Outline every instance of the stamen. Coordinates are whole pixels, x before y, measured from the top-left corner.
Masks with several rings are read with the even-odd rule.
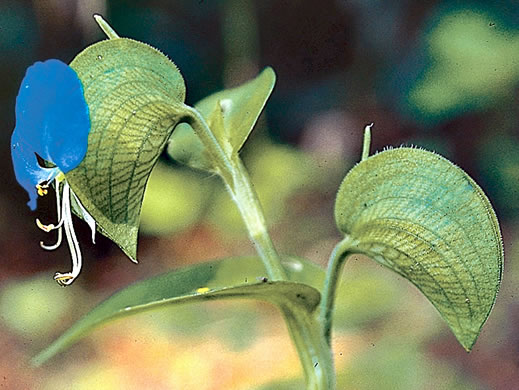
[[[48,183],[41,184],[41,183],[36,185],[37,192],[39,196],[44,196],[48,194]]]
[[[49,232],[53,231],[51,230],[59,229],[63,224],[63,219],[59,221],[58,225],[50,224],[47,225],[43,224],[37,217],[36,222],[37,226],[42,230],[48,233]]]
[[[36,185],[37,192],[39,196],[44,196],[48,194],[49,183],[51,183],[57,176],[61,174],[58,168],[51,168],[50,171],[49,175],[46,180],[41,181],[41,182]]]
[[[64,220],[61,216],[61,208],[62,206],[60,198],[60,184],[63,179],[59,176],[55,178],[55,184],[56,202],[58,223],[57,225],[49,224],[50,225],[45,225],[40,222],[39,219],[36,219],[36,223],[39,228],[46,232],[49,232],[53,230],[58,229],[58,235],[57,242],[53,245],[48,246],[43,243],[43,241],[40,241],[40,247],[46,250],[54,250],[58,248],[61,244],[62,240],[62,230],[61,228],[63,224]]]
[[[65,181],[63,191],[62,213],[64,222],[65,233],[71,254],[72,260],[72,271],[67,273],[56,272],[54,279],[62,286],[70,285],[77,277],[81,271],[82,263],[82,258],[78,241],[73,227],[72,218],[70,207],[70,185]]]

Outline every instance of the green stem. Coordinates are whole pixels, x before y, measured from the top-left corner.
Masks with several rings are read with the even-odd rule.
[[[352,252],[351,250],[355,244],[354,240],[347,235],[343,240],[336,245],[330,256],[322,294],[322,298],[320,306],[320,321],[323,334],[328,344],[331,345],[331,334],[333,315],[336,293],[341,274],[342,267],[346,259]]]
[[[333,312],[335,301],[337,287],[340,279],[342,266],[349,255],[353,253],[351,250],[355,245],[354,241],[351,237],[347,236],[336,245],[330,256],[322,293],[322,298],[320,306],[320,320],[323,334],[328,344],[331,345],[331,335],[333,316]],[[361,157],[361,161],[366,160],[369,156],[371,141],[371,129],[375,123],[372,123],[364,127],[363,147]]]
[[[321,332],[321,328],[317,320],[314,316],[309,316],[305,318],[295,317],[292,311],[285,307],[281,306],[280,308],[282,312],[290,334],[297,350],[305,375],[307,390],[331,390],[335,389],[335,373],[332,352]]]
[[[285,271],[281,265],[281,260],[275,248],[267,230],[265,218],[258,198],[253,188],[247,170],[237,155],[231,162],[233,167],[232,172],[232,181],[226,181],[225,183],[237,206],[243,219],[250,237],[254,244],[256,250],[262,259],[268,271],[270,280],[286,280],[287,278]]]
[[[331,345],[331,334],[336,293],[341,274],[342,266],[349,255],[353,253],[352,249],[355,245],[354,241],[351,237],[347,236],[336,245],[330,256],[322,293],[322,298],[320,306],[320,320],[323,334],[328,344]],[[364,127],[363,147],[361,157],[361,161],[366,160],[369,156],[371,141],[371,129],[374,124],[372,123]]]
[[[186,119],[211,155],[217,171],[222,178],[245,223],[250,238],[253,242],[265,266],[270,280],[287,280],[286,274],[281,264],[281,260],[267,231],[266,224],[260,203],[254,190],[247,172],[238,156],[231,158],[226,154],[203,118],[197,110],[188,106],[183,106],[189,113]]]
[[[226,154],[198,110],[185,105],[183,109],[186,114],[185,121],[189,123],[206,148],[215,163],[216,172],[222,177],[227,187],[242,216],[250,237],[267,270],[268,276],[271,280],[287,280],[286,274],[281,264],[280,258],[267,231],[265,219],[258,199],[246,170],[238,156],[231,158]],[[310,316],[304,322],[293,316],[292,311],[286,307],[280,307],[305,373],[305,377],[308,390],[333,390],[335,386],[335,374],[331,350],[321,332],[321,328],[317,320]]]

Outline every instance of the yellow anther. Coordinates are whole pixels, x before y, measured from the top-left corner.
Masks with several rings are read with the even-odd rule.
[[[40,220],[37,217],[36,222],[37,226],[42,230],[46,232],[48,232],[52,231],[55,227],[56,226],[52,224],[46,225],[42,224]]]
[[[70,284],[74,279],[74,277],[70,274],[69,273],[65,274],[56,273],[54,277],[54,279],[59,285],[64,287]]]
[[[48,193],[48,184],[39,184],[37,185],[36,186],[38,195],[41,196],[47,195]]]
[[[203,288],[198,288],[196,291],[196,292],[201,294],[204,293],[208,292],[211,289],[207,287],[201,287]]]

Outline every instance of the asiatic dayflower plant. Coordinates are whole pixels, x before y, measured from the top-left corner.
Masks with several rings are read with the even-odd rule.
[[[96,225],[95,221],[85,209],[70,187],[64,175],[79,165],[86,155],[89,135],[91,126],[88,106],[85,99],[82,84],[75,71],[65,63],[55,59],[51,59],[43,62],[37,62],[27,69],[16,100],[16,124],[11,140],[12,158],[16,179],[29,195],[28,207],[35,211],[37,197],[47,195],[50,184],[54,185],[57,207],[57,224],[43,224],[36,218],[37,226],[45,232],[58,231],[57,242],[53,245],[40,244],[43,249],[50,250],[58,249],[62,241],[62,230],[64,228],[72,259],[72,271],[64,273],[56,272],[54,279],[62,286],[70,285],[77,277],[81,271],[82,259],[80,248],[73,228],[71,209],[71,198],[76,203],[84,221],[88,223],[92,231],[92,238],[94,242]]]
[[[335,223],[344,237],[332,251],[326,275],[316,265],[303,259],[282,262],[270,238],[257,196],[239,154],[274,86],[275,73],[269,68],[254,80],[233,89],[217,92],[191,107],[185,105],[185,84],[179,70],[165,55],[144,43],[121,37],[98,15],[93,16],[109,39],[92,44],[77,55],[68,67],[53,61],[36,64],[27,71],[17,102],[17,124],[13,137],[13,158],[17,179],[30,195],[29,206],[34,209],[37,196],[47,193],[49,184],[54,183],[58,206],[58,225],[38,225],[46,231],[65,228],[74,264],[72,272],[55,276],[60,285],[70,284],[80,271],[81,258],[71,219],[71,210],[118,245],[135,262],[141,205],[149,175],[167,143],[169,156],[192,167],[221,176],[244,221],[258,254],[253,263],[242,258],[219,260],[170,272],[131,285],[107,299],[32,360],[38,366],[99,325],[108,321],[163,306],[221,298],[251,298],[270,302],[280,307],[304,369],[308,389],[336,389],[331,332],[336,293],[344,263],[351,254],[364,254],[414,283],[439,311],[465,349],[470,351],[493,306],[501,281],[503,250],[499,224],[491,205],[480,187],[460,168],[435,153],[413,148],[390,149],[370,156],[371,125],[366,127],[361,161],[349,171],[339,189],[335,205]],[[240,261],[239,272],[227,272],[236,261]],[[247,282],[259,276],[258,283]],[[313,284],[323,286],[319,292]]]

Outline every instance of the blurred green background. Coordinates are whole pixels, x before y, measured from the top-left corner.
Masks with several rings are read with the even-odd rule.
[[[281,252],[304,256],[322,265],[340,237],[333,223],[333,200],[342,177],[359,160],[363,125],[374,122],[372,151],[388,145],[414,144],[440,152],[467,171],[487,191],[501,222],[505,244],[505,277],[495,308],[471,354],[465,353],[432,307],[410,284],[364,257],[354,257],[347,263],[336,313],[335,354],[340,389],[519,389],[519,248],[519,133],[517,101],[519,78],[519,6],[517,2],[331,0],[290,2],[270,0],[91,0],[1,0],[0,9],[1,154],[5,162],[0,197],[0,387],[11,389],[301,389],[303,375],[281,318],[273,306],[243,302],[217,302],[147,313],[105,327],[39,369],[29,368],[27,360],[102,299],[127,284],[176,267],[219,257],[254,253],[239,218],[218,179],[191,171],[164,157],[151,176],[143,210],[137,266],[131,263],[112,242],[99,236],[96,245],[90,244],[88,226],[75,220],[85,263],[81,277],[72,286],[62,290],[51,278],[56,270],[65,271],[71,266],[66,246],[52,253],[40,250],[39,241],[55,239],[38,230],[33,220],[54,220],[52,197],[40,199],[37,213],[26,208],[26,194],[14,179],[10,156],[10,138],[14,123],[15,96],[26,68],[35,61],[56,57],[68,63],[84,47],[103,38],[91,14],[102,13],[120,35],[144,41],[160,49],[178,65],[186,80],[189,105],[213,92],[249,80],[268,64],[274,68],[279,79],[267,108],[242,154],[265,209],[274,240]]]

